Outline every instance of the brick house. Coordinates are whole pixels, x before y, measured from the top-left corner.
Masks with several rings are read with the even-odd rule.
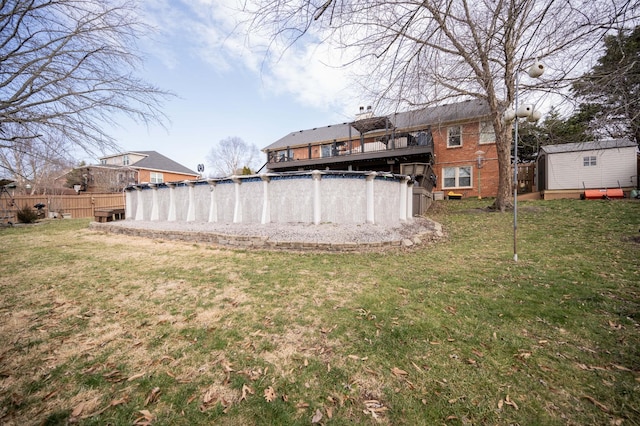
[[[160,183],[177,181],[192,180],[199,178],[199,174],[155,151],[129,151],[99,158],[100,164],[84,166],[76,168],[66,175],[67,185],[80,185],[79,190],[90,192],[118,192],[130,185],[145,183]]]
[[[494,130],[489,118],[489,109],[485,102],[474,100],[381,116],[375,116],[371,110],[362,109],[354,121],[290,133],[262,150],[267,156],[267,167],[270,171],[279,172],[316,169],[325,170],[377,171],[412,175],[416,181],[414,188],[414,204],[418,204],[418,214],[423,212],[419,198],[424,196],[431,197],[433,192],[456,193],[466,197],[485,195],[494,196],[498,185],[498,165]]]

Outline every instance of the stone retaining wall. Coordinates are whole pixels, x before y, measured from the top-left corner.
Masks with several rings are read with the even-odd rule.
[[[206,244],[232,248],[247,248],[273,250],[344,252],[374,251],[414,247],[440,239],[444,236],[440,224],[433,222],[434,228],[420,233],[409,238],[400,238],[389,241],[359,242],[337,242],[333,243],[308,241],[276,241],[267,236],[234,235],[212,232],[173,230],[164,230],[128,227],[117,224],[92,222],[88,227],[92,230],[130,236],[141,237],[164,240],[188,242]]]

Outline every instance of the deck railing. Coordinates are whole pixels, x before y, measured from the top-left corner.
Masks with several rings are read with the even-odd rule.
[[[418,148],[431,148],[433,151],[433,142],[430,135],[424,132],[420,132],[417,136],[407,134],[393,138],[383,138],[380,140],[362,142],[358,138],[353,140],[316,145],[309,144],[305,147],[288,147],[278,150],[268,151],[268,162],[273,163],[308,160],[321,160],[334,157],[355,156],[364,154],[388,151],[408,150]]]

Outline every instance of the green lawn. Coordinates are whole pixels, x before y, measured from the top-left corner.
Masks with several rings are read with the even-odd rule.
[[[0,424],[165,425],[225,424],[373,424],[582,425],[640,425],[640,201],[558,201],[519,202],[518,263],[513,262],[513,215],[484,211],[490,200],[439,201],[428,214],[446,228],[447,239],[415,249],[370,253],[295,253],[221,249],[214,247],[105,234],[88,230],[86,220],[64,220],[0,229]]]

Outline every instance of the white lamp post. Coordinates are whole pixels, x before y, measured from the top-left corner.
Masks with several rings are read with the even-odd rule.
[[[518,262],[517,243],[517,210],[518,184],[518,118],[527,118],[528,121],[537,121],[541,116],[540,112],[534,110],[533,105],[527,104],[519,106],[518,103],[519,81],[519,74],[516,72],[515,89],[515,115],[513,110],[507,110],[504,117],[505,121],[509,121],[515,118],[514,149],[514,180],[513,184],[514,192],[513,238],[514,261]],[[528,70],[528,75],[532,78],[539,78],[544,72],[545,66],[541,63],[537,61]]]

